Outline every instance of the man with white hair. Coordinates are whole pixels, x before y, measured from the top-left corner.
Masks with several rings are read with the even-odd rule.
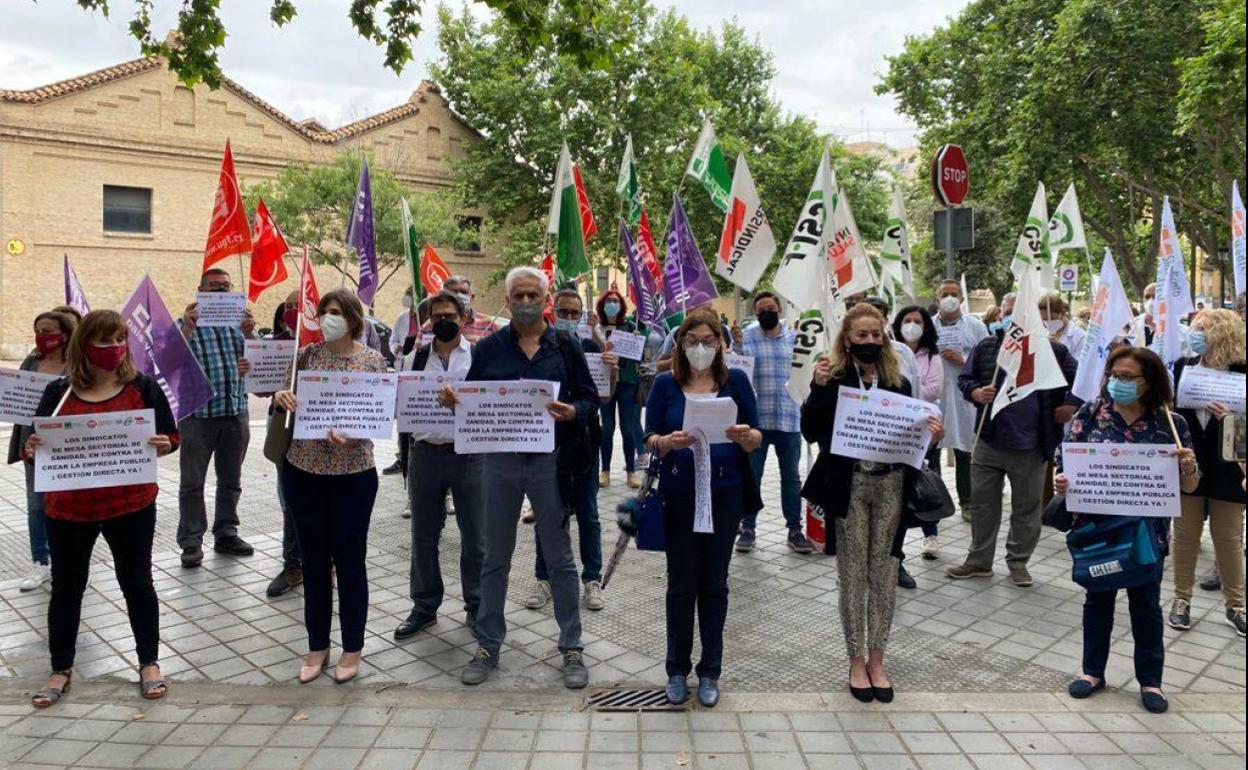
[[[549,296],[548,278],[540,270],[520,266],[509,271],[504,282],[512,323],[477,343],[466,381],[546,380],[559,383],[559,399],[546,407],[556,422],[556,452],[524,453],[501,452],[484,454],[482,474],[485,552],[481,578],[481,602],[477,617],[479,648],[461,676],[462,683],[470,685],[482,684],[497,665],[506,630],[505,607],[509,576],[522,500],[527,496],[534,509],[540,546],[548,571],[556,621],[560,630],[558,646],[563,658],[563,680],[566,687],[579,690],[588,684],[588,672],[583,659],[579,607],[579,581],[557,478],[559,447],[581,444],[592,416],[597,416],[599,397],[579,341],[548,324],[544,316]],[[453,409],[458,402],[453,389],[446,387],[439,395],[443,405]]]

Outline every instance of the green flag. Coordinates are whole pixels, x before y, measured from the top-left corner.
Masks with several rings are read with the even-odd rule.
[[[642,207],[641,203],[640,188],[636,171],[631,134],[627,139],[624,153],[618,175],[616,192],[626,203],[628,208],[627,219],[630,226],[637,226],[640,220]]]
[[[589,272],[591,268],[586,255],[579,202],[577,197],[573,167],[566,142],[562,144],[553,186],[547,229],[548,234],[555,236],[556,246],[556,267],[557,277],[560,282],[571,280]]]
[[[727,212],[732,179],[726,164],[721,147],[716,138],[709,120],[705,121],[686,170],[685,174],[698,180],[710,196],[714,205],[722,211]]]
[[[406,198],[401,198],[401,207],[404,255],[409,269],[410,278],[414,296],[413,306],[425,297],[420,279],[417,260],[420,249],[415,228],[413,223],[409,205]]]

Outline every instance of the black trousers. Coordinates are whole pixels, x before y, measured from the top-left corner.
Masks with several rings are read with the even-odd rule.
[[[1160,603],[1160,581],[1127,589],[1134,649],[1134,660],[1136,679],[1141,687],[1161,687],[1165,654],[1162,611]],[[1117,590],[1087,592],[1083,612],[1083,658],[1082,667],[1084,674],[1103,679],[1110,650]]]
[[[664,527],[667,540],[667,566],[666,621],[667,643],[666,671],[669,676],[687,676],[691,670],[694,618],[696,610],[701,644],[701,658],[695,671],[699,677],[718,679],[721,672],[723,652],[723,633],[728,607],[728,570],[735,538],[743,512],[744,493],[739,486],[712,492],[713,534],[693,533],[695,499],[691,496],[664,496]]]
[[[159,641],[159,605],[152,578],[152,550],[156,517],[155,503],[143,509],[99,522],[84,523],[48,518],[47,529],[52,558],[52,587],[48,610],[48,641],[53,671],[68,670],[74,662],[83,596],[88,582],[91,555],[97,537],[102,535],[109,546],[114,562],[115,573],[124,598],[136,647],[136,656],[141,666],[157,662]]]
[[[363,647],[369,592],[365,561],[369,523],[378,488],[377,471],[373,468],[352,474],[326,475],[308,473],[286,462],[283,467],[282,478],[300,546],[304,579],[304,612],[310,651],[328,650],[333,609],[332,582],[336,574],[343,652],[359,652]]]
[[[969,505],[972,497],[971,464],[971,453],[959,450],[954,450],[955,466],[955,487],[960,511]]]

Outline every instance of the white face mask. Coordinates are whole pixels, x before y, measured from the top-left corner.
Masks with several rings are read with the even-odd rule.
[[[410,310],[412,306],[412,297],[405,294],[402,298],[401,302],[404,309]]]
[[[1147,299],[1145,307],[1145,314],[1151,317],[1155,315],[1155,311],[1156,307],[1155,303],[1155,299]]]
[[[924,328],[921,323],[913,322],[907,322],[902,325],[901,332],[903,339],[907,342],[914,342],[919,340],[923,336]]]
[[[1057,337],[1064,326],[1064,322],[1059,319],[1045,321],[1050,337],[1052,338]]]
[[[694,371],[701,372],[705,371],[710,368],[714,361],[716,356],[716,349],[710,346],[700,344],[685,349],[685,354],[690,366]]]
[[[348,330],[348,325],[346,320],[340,316],[327,314],[319,317],[319,323],[322,334],[324,338],[327,342],[334,342],[345,336]]]
[[[939,307],[942,312],[949,313],[955,312],[959,309],[961,302],[957,296],[953,295],[946,295],[939,300]]]

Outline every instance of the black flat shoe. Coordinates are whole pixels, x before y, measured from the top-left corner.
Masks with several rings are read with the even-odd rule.
[[[865,703],[871,703],[875,698],[875,688],[869,686],[860,688],[849,684],[849,690],[854,698],[860,702]]]
[[[1084,679],[1075,679],[1068,687],[1068,693],[1072,698],[1079,699],[1085,699],[1099,691],[1103,690],[1106,686],[1105,680],[1102,677],[1099,682],[1094,684]]]
[[[412,637],[436,623],[436,617],[430,615],[414,613],[402,622],[396,629],[393,635],[395,640],[401,641]]]
[[[1141,700],[1145,709],[1151,713],[1157,714],[1164,713],[1168,710],[1168,701],[1166,697],[1160,693],[1148,691],[1141,691]]]

